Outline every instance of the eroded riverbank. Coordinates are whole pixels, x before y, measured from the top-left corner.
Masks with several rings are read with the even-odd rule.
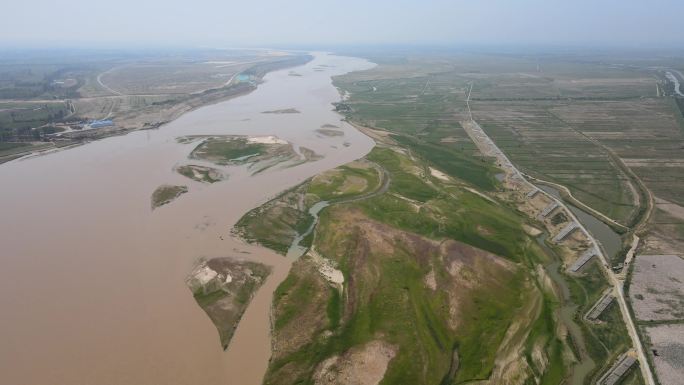
[[[286,275],[290,261],[264,248],[244,244],[230,237],[231,226],[246,212],[309,177],[361,157],[371,149],[374,142],[342,121],[329,104],[340,99],[330,77],[372,66],[365,60],[317,54],[315,60],[296,70],[303,76],[288,76],[288,69],[266,75],[264,84],[249,95],[192,111],[161,129],[114,137],[62,152],[0,165],[0,178],[3,182],[3,198],[0,202],[0,239],[3,245],[0,303],[3,309],[0,354],[0,369],[5,380],[12,383],[118,384],[122,383],[209,384],[260,384],[270,353],[268,314],[273,290]],[[255,296],[238,327],[228,351],[223,353],[215,327],[195,302],[184,281],[198,258],[228,257],[244,258],[273,266],[273,272]],[[274,135],[293,144],[296,150],[304,146],[324,158],[288,168],[274,168],[255,175],[240,166],[227,166],[228,180],[209,184],[190,180],[174,170],[187,162],[194,146],[176,142],[176,138],[188,135]],[[180,199],[151,211],[150,194],[162,184],[188,184],[189,191]],[[322,138],[314,131],[326,124],[337,125],[345,136]],[[293,107],[300,114],[264,114],[260,112]]]

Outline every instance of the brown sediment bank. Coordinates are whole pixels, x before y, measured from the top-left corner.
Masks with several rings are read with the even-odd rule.
[[[346,123],[339,123],[345,137],[319,138],[313,132],[323,124],[340,120],[329,105],[340,98],[329,77],[372,66],[364,60],[317,54],[314,61],[296,69],[302,77],[290,77],[287,69],[270,73],[256,91],[241,97],[192,111],[158,130],[133,132],[44,156],[8,162],[0,166],[3,195],[0,205],[0,242],[3,246],[0,274],[1,321],[0,370],[8,383],[102,384],[140,383],[186,384],[190,383],[247,385],[260,383],[270,355],[269,310],[273,290],[288,272],[290,261],[266,249],[244,244],[230,237],[231,226],[245,213],[276,194],[316,174],[366,155],[374,143]],[[178,143],[175,138],[188,135],[273,135],[324,156],[319,160],[288,168],[272,168],[254,176],[243,166],[227,165],[221,169],[231,177],[222,183],[207,184],[190,180],[174,171],[176,165],[185,163],[195,144]],[[195,302],[184,281],[197,259],[229,256],[248,259],[272,266],[274,271],[254,297],[224,354],[213,324]],[[150,212],[150,192],[162,184],[188,185],[189,191],[181,198]],[[266,110],[274,110],[293,99],[303,108],[300,114],[260,114]],[[333,65],[325,73],[314,70],[320,64]]]

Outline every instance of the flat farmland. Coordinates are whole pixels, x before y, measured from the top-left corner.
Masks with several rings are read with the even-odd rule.
[[[122,95],[103,97],[77,99],[72,102],[81,119],[101,119],[115,117],[118,124],[123,126],[131,124],[155,123],[161,120],[168,120],[164,112],[175,104],[183,101],[183,95],[170,95]]]
[[[684,260],[676,255],[640,255],[636,259],[633,275],[629,291],[636,317],[640,321],[671,321],[684,320],[684,273]]]
[[[635,208],[630,189],[626,186],[628,180],[612,162],[604,150],[557,115],[554,110],[573,103],[568,101],[503,101],[481,102],[471,102],[474,117],[495,141],[500,148],[525,172],[536,177],[566,186],[577,199],[616,220],[625,222],[630,216]]]
[[[678,123],[670,98],[647,98],[635,100],[612,101],[572,102],[552,109],[552,113],[567,124],[591,138],[597,140],[616,152],[626,165],[632,169],[656,196],[684,206],[684,177],[684,133]]]
[[[335,79],[335,84],[354,95],[353,100],[350,104],[358,121],[376,127],[408,134],[419,134],[436,124],[451,122],[458,123],[467,116],[465,102],[469,79],[460,75],[451,68],[439,62],[431,62],[423,65],[409,63],[395,66],[382,66],[369,71],[345,75]],[[413,70],[420,67],[420,71]]]
[[[618,221],[626,222],[634,209],[633,194],[627,177],[609,156],[605,146],[616,154],[626,166],[635,172],[655,195],[678,204],[684,204],[684,180],[681,176],[684,169],[684,139],[671,100],[667,98],[641,98],[622,100],[502,101],[472,102],[475,117],[509,155],[524,169],[532,175],[565,185],[582,201]]]
[[[650,354],[651,358],[654,363],[658,379],[661,385],[672,385],[681,384],[681,380],[684,375],[684,364],[682,358],[684,354],[684,324],[670,324],[668,325],[660,325],[646,328],[646,332],[651,343],[651,350]]]
[[[538,69],[531,62],[529,71],[521,72],[487,73],[472,73],[467,75],[474,80],[472,100],[498,100],[515,99],[524,100],[537,99],[570,98],[591,99],[616,98],[623,99],[657,95],[656,78],[642,74],[636,74],[630,71],[621,71],[586,65],[561,66],[557,64],[540,64]]]
[[[649,253],[678,254],[684,250],[684,207],[656,197],[655,202],[655,211],[649,222],[649,233],[647,238],[645,238],[644,252]]]
[[[100,81],[113,90],[122,94],[131,95],[187,94],[201,92],[207,89],[222,87],[235,74],[247,68],[250,64],[243,64],[239,62],[182,62],[178,63],[168,63],[132,64],[114,68],[100,75]]]
[[[56,101],[47,100],[43,101],[0,102],[0,138],[4,130],[19,129],[28,129],[36,125],[36,122],[41,123],[46,121],[55,120],[68,116],[70,112],[68,104],[62,101]]]

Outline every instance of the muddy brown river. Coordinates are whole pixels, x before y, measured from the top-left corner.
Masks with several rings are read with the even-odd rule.
[[[373,141],[343,122],[330,105],[341,97],[331,82],[331,76],[372,67],[366,60],[317,53],[313,61],[304,66],[270,73],[254,93],[221,103],[198,109],[157,130],[136,132],[63,151],[0,164],[0,382],[4,384],[214,384],[259,385],[270,357],[269,322],[268,313],[273,290],[286,275],[291,262],[267,249],[243,244],[229,236],[232,225],[245,213],[281,191],[323,171],[362,157],[373,147]],[[321,160],[289,168],[274,168],[253,176],[242,167],[227,167],[229,180],[209,185],[194,182],[174,172],[174,166],[190,163],[186,158],[195,145],[176,143],[177,136],[207,134],[273,135],[326,156]],[[255,297],[238,328],[227,352],[222,350],[216,329],[194,300],[184,281],[198,257],[244,257],[274,266],[274,272]],[[190,191],[170,204],[151,211],[150,194],[161,184],[188,184]],[[321,137],[314,132],[324,124],[335,124],[346,133],[341,137]],[[292,108],[302,111],[297,114],[262,114],[267,111]],[[289,76],[291,70],[303,76]]]

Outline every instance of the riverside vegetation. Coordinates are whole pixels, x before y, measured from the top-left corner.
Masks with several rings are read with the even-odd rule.
[[[324,200],[331,205],[320,212],[315,230],[303,243],[309,250],[294,263],[289,275],[273,294],[273,353],[264,384],[465,384],[588,384],[597,379],[616,357],[631,346],[617,308],[612,304],[596,322],[586,321],[583,316],[609,285],[596,265],[587,265],[579,275],[554,274],[563,283],[556,282],[543,267],[557,268],[572,248],[538,244],[539,228],[545,228],[535,217],[520,209],[497,177],[501,172],[492,160],[481,155],[460,124],[465,103],[466,82],[444,70],[442,60],[421,65],[420,69],[434,71],[416,79],[416,67],[401,61],[385,63],[369,71],[349,74],[336,79],[338,87],[351,92],[351,96],[336,108],[376,141],[377,145],[365,158],[314,177],[245,215],[234,228],[243,238],[286,254],[293,240],[314,222],[307,209]],[[639,372],[631,369],[623,384],[642,384]],[[562,309],[572,311],[569,320],[560,315]],[[439,84],[425,85],[436,76]],[[578,333],[568,331],[579,324]],[[563,296],[561,286],[570,290]]]

